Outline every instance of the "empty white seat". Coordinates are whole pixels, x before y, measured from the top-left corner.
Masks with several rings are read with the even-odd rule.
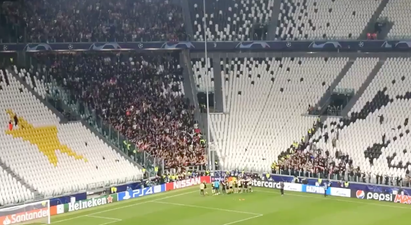
[[[351,158],[355,167],[359,166],[362,171],[376,175],[387,175],[395,177],[404,177],[406,173],[407,169],[411,170],[411,150],[408,145],[411,141],[410,126],[407,122],[411,116],[410,106],[411,92],[411,81],[409,78],[409,72],[411,68],[411,62],[410,58],[389,58],[385,62],[377,74],[353,107],[348,114],[350,119],[341,119],[330,118],[325,121],[325,129],[321,132],[317,132],[311,141],[317,142],[317,147],[323,149],[328,149],[332,155],[336,150],[340,150]],[[335,150],[330,141],[325,142],[324,138],[319,138],[326,133],[332,134],[332,130],[339,129],[339,137]],[[361,79],[353,86],[358,86],[362,82]],[[375,64],[375,60],[369,60],[368,63]],[[365,68],[371,68],[363,64]]]
[[[379,60],[378,58],[366,57],[364,58],[357,58],[353,63],[353,64],[349,70],[338,84],[336,88],[337,89],[351,89],[355,92],[362,86],[368,76],[374,68]]]
[[[207,79],[208,81],[208,90],[211,92],[215,91],[214,90],[214,78],[213,67],[213,63],[212,59],[208,58],[208,67],[206,67],[206,63],[205,58],[200,58],[202,59],[192,59],[192,66],[195,83],[198,91],[201,92],[206,92],[207,86]]]
[[[389,1],[384,9],[380,15],[379,19],[384,21],[384,20],[388,21],[393,25],[388,34],[386,38],[399,40],[404,39],[409,39],[411,36],[411,22],[409,19],[409,13],[411,9],[410,1],[406,0],[397,0],[393,1]]]
[[[8,173],[4,169],[0,167],[0,205],[4,205],[11,204],[19,202],[22,202],[34,199],[34,195],[28,188],[24,186],[18,181]]]
[[[269,23],[273,12],[274,0],[225,0],[206,2],[206,19],[207,31],[204,30],[204,15],[203,0],[193,0],[189,2],[191,9],[191,16],[193,23],[194,39],[200,41],[204,40],[204,33],[207,33],[207,40],[220,41],[245,41],[250,40],[259,39],[262,37],[254,37],[253,31],[255,25],[265,25]]]
[[[273,58],[257,59],[250,58],[222,59],[221,63],[223,67],[222,73],[224,114],[211,114],[211,133],[213,137],[215,147],[224,168],[234,169],[234,168],[265,171],[269,169],[271,164],[279,154],[304,135],[316,119],[312,117],[300,116],[306,112],[309,104],[316,104],[347,62],[349,58],[287,58],[277,59]]]
[[[15,113],[19,119],[19,124],[10,131],[6,130],[0,133],[0,159],[21,178],[35,189],[46,196],[57,195],[87,189],[94,186],[116,184],[137,180],[142,176],[141,170],[126,159],[91,132],[79,122],[61,123],[58,117],[51,112],[42,102],[33,95],[12,75],[7,71],[0,71],[0,76],[9,83],[1,82],[0,99],[0,122],[6,126]],[[22,78],[29,78],[25,81],[34,88],[43,98],[46,93],[46,88],[42,82],[28,75],[27,71],[15,69]]]
[[[381,2],[381,0],[364,1],[338,0],[281,0],[280,12],[278,16],[278,20],[276,32],[276,38],[284,40],[298,40],[307,39],[311,40],[318,39],[357,39],[363,31]]]

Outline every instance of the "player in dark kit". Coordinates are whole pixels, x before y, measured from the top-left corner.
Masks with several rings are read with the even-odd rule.
[[[225,195],[227,192],[226,193],[227,184],[224,180],[220,182],[222,187],[222,191]]]
[[[284,196],[284,183],[282,182],[280,182],[280,191],[282,196]]]
[[[249,186],[248,188],[249,184],[249,183],[248,179],[245,179],[243,182],[243,188],[244,192],[248,192],[249,190],[248,191]]]

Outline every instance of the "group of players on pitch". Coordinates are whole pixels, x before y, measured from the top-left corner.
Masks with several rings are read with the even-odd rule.
[[[244,179],[240,179],[238,180],[234,179],[230,181],[229,182],[227,178],[222,181],[215,181],[211,183],[212,189],[211,193],[214,195],[219,195],[220,193],[227,194],[238,193],[253,192],[251,184],[251,179],[248,178]],[[208,194],[207,190],[207,186],[205,182],[203,182],[200,186],[200,194],[204,196]]]

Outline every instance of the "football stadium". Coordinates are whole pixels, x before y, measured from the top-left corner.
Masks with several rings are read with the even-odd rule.
[[[62,225],[201,224],[230,225],[266,224],[315,225],[322,223],[359,225],[408,224],[411,201],[411,136],[409,123],[411,91],[411,20],[407,19],[411,8],[409,0],[126,0],[0,0],[0,153],[0,224],[58,224]]]

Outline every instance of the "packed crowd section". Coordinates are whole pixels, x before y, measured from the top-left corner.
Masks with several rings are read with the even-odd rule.
[[[309,146],[300,146],[296,149],[291,148],[281,154],[278,159],[278,164],[277,162],[273,164],[273,170],[279,170],[295,175],[303,175],[308,177],[317,176],[316,174],[321,174],[322,177],[341,178],[345,177],[346,174],[350,176],[364,176],[359,167],[354,168],[352,162],[348,155],[344,155],[341,151],[336,151],[334,156],[328,150],[324,150],[316,147],[312,142]]]
[[[318,117],[318,121],[314,123],[312,128],[308,130],[307,135],[302,137],[300,142],[295,141],[291,146],[280,154],[277,160],[273,163],[271,168],[273,173],[279,173],[289,175],[308,177],[318,177],[330,179],[345,180],[369,183],[374,183],[388,185],[395,185],[400,186],[402,184],[409,186],[411,185],[411,178],[409,170],[406,171],[406,175],[402,177],[386,173],[382,174],[374,171],[363,171],[360,166],[354,166],[353,161],[349,154],[343,153],[338,145],[340,132],[347,120],[345,119],[340,119],[340,123],[336,122],[325,124]],[[332,148],[328,149],[318,147],[321,138],[326,143],[331,143]],[[323,134],[318,138],[315,137],[316,132]]]
[[[72,91],[75,98],[80,99],[91,109],[123,134],[138,147],[138,151],[146,151],[152,155],[165,159],[165,168],[180,168],[192,165],[202,165],[206,163],[204,144],[201,140],[201,135],[194,120],[194,108],[184,96],[182,89],[182,69],[178,63],[178,53],[151,54],[147,53],[127,53],[123,54],[105,53],[99,54],[91,53],[79,54],[39,54],[35,56],[38,62],[37,68],[32,68],[42,74],[49,74],[56,80],[58,84]]]
[[[137,41],[186,40],[182,12],[180,7],[163,0],[141,0],[137,1],[125,0],[92,0],[82,1],[76,0],[72,1],[52,0],[35,0],[29,1],[3,2],[0,8],[0,21],[3,26],[0,38],[2,42],[85,42],[108,41]]]
[[[348,155],[344,154],[340,151],[335,149],[338,138],[338,131],[337,131],[331,135],[331,140],[334,150],[334,154],[330,153],[330,151],[326,149],[317,148],[315,141],[309,140],[317,130],[323,130],[323,124],[319,117],[318,120],[314,123],[312,128],[307,131],[307,135],[302,137],[300,142],[295,141],[287,150],[282,152],[278,157],[278,161],[274,162],[271,169],[275,172],[282,171],[295,175],[313,176],[309,174],[320,174],[324,177],[336,177],[343,178],[346,174],[352,176],[356,175],[359,176],[363,176],[359,167],[354,168],[352,159]],[[330,139],[330,135],[326,134],[324,138],[328,140]]]

